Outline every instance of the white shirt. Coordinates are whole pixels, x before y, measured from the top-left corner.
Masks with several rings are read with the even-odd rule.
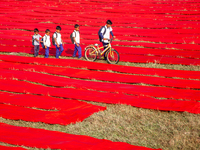
[[[101,31],[101,32],[103,36],[103,38],[111,39],[110,38],[110,32],[113,30],[110,26],[108,29],[106,24],[104,29],[103,27]],[[104,43],[108,43],[108,40],[103,40]],[[104,35],[103,34],[105,30],[106,28],[106,31]]]
[[[42,36],[38,34],[37,35],[35,34],[33,35],[34,45],[40,45],[40,43],[34,39],[40,40],[40,39]]]
[[[80,32],[75,30],[74,31],[72,34],[72,37],[75,37],[75,41],[79,44],[80,44]],[[75,45],[75,42],[74,43]]]
[[[56,38],[56,40],[58,44],[58,45],[62,44],[61,35],[62,34],[58,33],[56,31],[53,35],[53,38]],[[57,37],[56,34],[56,33],[57,33]],[[56,43],[55,42],[55,44],[56,44]]]
[[[43,42],[45,46],[50,47],[51,43],[50,38],[50,36],[45,34],[45,36],[43,38]]]

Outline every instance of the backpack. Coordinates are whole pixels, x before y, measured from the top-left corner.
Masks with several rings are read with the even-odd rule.
[[[41,44],[43,49],[45,49],[45,47],[44,42],[42,37]],[[45,43],[47,39],[47,38],[45,35],[46,39],[45,37]]]
[[[76,32],[74,31],[74,32],[73,31],[70,36],[70,38],[73,45],[75,41],[74,42],[74,37],[72,36],[73,34],[74,33],[75,32],[75,37],[76,37]],[[79,34],[80,36],[80,32],[78,30]]]
[[[101,38],[100,34],[102,29],[105,28],[105,30],[103,34],[103,37],[105,35],[106,31],[106,30],[105,26],[102,26],[98,32],[99,40],[101,43],[103,39]]]
[[[32,44],[34,47],[34,37],[33,39],[34,34],[32,37]]]
[[[55,45],[56,44],[55,41],[54,36],[53,38],[54,33],[52,36],[52,44]],[[56,40],[57,38],[57,33],[55,31],[56,35]]]

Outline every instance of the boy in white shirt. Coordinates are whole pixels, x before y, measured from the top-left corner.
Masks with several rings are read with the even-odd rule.
[[[44,32],[46,33],[43,38],[43,42],[45,47],[45,58],[48,58],[49,56],[49,47],[51,46],[50,35],[50,30],[48,29]]]
[[[102,27],[100,34],[100,38],[103,40],[101,41],[103,45],[104,46],[108,45],[108,39],[110,39],[110,33],[114,39],[115,37],[112,31],[113,30],[111,26],[112,25],[112,21],[111,20],[107,20],[106,25]]]
[[[39,31],[36,27],[34,30],[34,35],[32,36],[32,40],[34,47],[34,57],[37,57],[39,53],[40,37],[41,39],[42,37],[43,36],[39,35]]]
[[[63,46],[64,46],[63,40],[62,40],[60,32],[61,31],[61,27],[59,26],[57,26],[56,29],[56,31],[53,35],[53,45],[55,45],[56,49],[56,58],[59,58],[62,53],[64,50]]]
[[[76,23],[74,27],[75,29],[73,33],[72,34],[72,38],[73,36],[75,46],[74,50],[73,57],[75,57],[78,50],[78,58],[80,59],[82,56],[82,50],[80,46],[80,34],[79,30],[80,26],[77,24]]]

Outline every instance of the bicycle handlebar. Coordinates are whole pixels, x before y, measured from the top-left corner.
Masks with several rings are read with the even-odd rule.
[[[111,41],[115,38],[112,38],[107,40],[111,43],[113,42]]]

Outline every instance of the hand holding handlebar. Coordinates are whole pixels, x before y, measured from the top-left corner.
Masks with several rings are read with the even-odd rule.
[[[106,39],[111,43],[114,38],[110,38],[112,39]]]

